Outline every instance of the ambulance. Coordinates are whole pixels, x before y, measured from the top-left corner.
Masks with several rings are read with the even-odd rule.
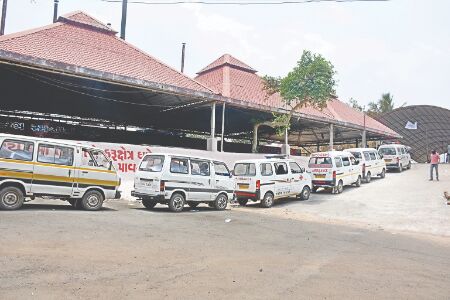
[[[281,158],[268,158],[264,159],[241,160],[236,162],[233,171],[235,182],[235,193],[238,203],[244,207],[250,200],[255,202],[260,200],[260,205],[265,208],[271,207],[276,199],[293,197],[297,197],[303,200],[308,200],[312,186],[311,182],[311,178],[297,162],[291,159]]]
[[[399,172],[401,172],[405,169],[411,169],[411,163],[410,148],[406,146],[398,144],[385,144],[378,147],[378,151],[381,157],[384,159],[387,169],[395,169]]]
[[[385,178],[386,172],[386,165],[385,161],[381,157],[376,149],[372,148],[351,148],[343,150],[352,153],[355,158],[359,161],[359,165],[361,165],[362,169],[362,179],[367,183],[371,182],[371,180],[374,176],[378,176],[380,178]]]
[[[338,151],[330,151],[328,152],[320,152],[311,154],[308,167],[312,177],[312,191],[316,192],[319,188],[323,188],[336,194],[341,193],[345,186],[352,185],[359,187],[361,186],[362,174],[362,168],[359,164],[359,162],[350,152]]]
[[[15,135],[0,134],[0,209],[7,210],[19,209],[25,201],[33,200],[37,197],[43,197],[51,199],[59,199],[67,201],[74,207],[86,210],[98,210],[102,207],[104,199],[120,198],[120,179],[112,163],[101,149],[85,145],[52,139],[46,139]]]
[[[226,209],[228,203],[233,197],[234,182],[230,171],[225,163],[207,158],[201,157],[194,157],[177,154],[151,153],[143,157],[135,174],[134,188],[130,195],[141,200],[144,207],[148,209],[153,209],[158,203],[168,205],[170,210],[174,212],[181,212],[186,204],[193,208],[197,207],[201,203],[206,203],[210,206],[218,210],[222,210]]]

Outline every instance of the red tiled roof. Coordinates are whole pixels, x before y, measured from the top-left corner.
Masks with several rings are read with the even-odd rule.
[[[252,73],[256,73],[257,71],[241,61],[228,54],[225,54],[207,66],[197,73],[199,75],[207,71],[226,65],[230,65],[235,67],[238,68],[246,70]]]
[[[147,54],[116,36],[116,32],[83,12],[74,12],[60,17],[56,23],[43,27],[0,37],[0,49],[19,54],[61,63],[90,69],[152,82],[170,85],[202,92],[210,92],[210,89]]]
[[[242,68],[231,63],[227,64],[220,64],[219,62],[223,61],[223,56],[198,73],[199,74],[195,79],[205,85],[224,96],[234,99],[246,101],[258,105],[264,105],[279,108],[287,108],[281,97],[278,93],[268,97],[264,89],[263,79],[257,75],[255,70],[250,67]],[[320,110],[310,107],[303,107],[298,111],[303,114],[335,121],[350,123],[355,125],[364,126],[364,114],[337,99],[331,99],[325,108]],[[366,128],[392,135],[397,135],[394,131],[367,115],[365,118]],[[230,56],[228,60],[233,62],[234,58]]]

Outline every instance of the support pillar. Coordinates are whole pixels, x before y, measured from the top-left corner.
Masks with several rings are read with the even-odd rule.
[[[361,146],[362,148],[366,148],[367,147],[366,134],[366,130],[363,130],[362,135],[362,139]]]
[[[290,150],[288,134],[288,130],[286,127],[285,132],[285,142],[282,146],[281,151],[282,154],[284,154],[288,156],[290,155]]]
[[[316,146],[316,151],[319,152],[320,152],[320,145],[318,142]]]
[[[332,124],[330,124],[330,131],[329,136],[330,134],[329,143],[329,150],[332,151],[334,147],[334,125]]]
[[[217,150],[217,140],[215,137],[215,122],[216,108],[216,104],[214,101],[211,106],[211,134],[210,138],[207,139],[207,150],[210,151],[216,152]]]
[[[221,152],[225,151],[224,150],[224,132],[225,120],[225,116],[226,104],[224,101],[222,109],[222,122],[221,139]]]

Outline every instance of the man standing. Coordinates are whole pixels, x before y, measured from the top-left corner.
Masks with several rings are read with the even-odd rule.
[[[432,150],[430,157],[430,181],[433,181],[433,169],[435,169],[437,182],[438,181],[439,181],[438,165],[440,161],[440,155],[434,150]]]

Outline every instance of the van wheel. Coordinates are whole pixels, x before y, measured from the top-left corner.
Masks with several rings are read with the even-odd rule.
[[[10,186],[12,187],[7,187],[3,188],[0,192],[0,209],[3,210],[13,210],[18,209],[23,206],[24,200],[24,194],[19,188]]]
[[[149,199],[142,199],[142,203],[144,207],[148,209],[152,209],[156,206],[157,202],[153,200]]]
[[[365,182],[368,183],[372,182],[371,181],[371,172],[368,172],[366,176]]]
[[[200,203],[199,202],[189,201],[188,203],[189,207],[194,208],[196,208]]]
[[[399,174],[400,173],[403,171],[403,167],[402,164],[400,164],[398,170]]]
[[[185,199],[183,195],[178,193],[174,193],[176,194],[173,194],[169,201],[169,209],[174,212],[180,212],[183,210],[185,202]]]
[[[303,200],[308,200],[310,196],[311,192],[310,188],[307,186],[305,186],[302,191],[300,195],[300,199]]]
[[[273,205],[274,201],[274,196],[271,192],[267,192],[264,196],[264,197],[261,201],[261,206],[265,208],[269,208]]]
[[[361,185],[361,176],[358,176],[358,178],[356,182],[355,183],[356,187],[360,187]]]
[[[248,199],[238,199],[238,202],[240,206],[246,206],[247,202],[248,204]]]
[[[341,179],[338,183],[337,187],[335,187],[335,193],[338,194],[342,193],[344,188],[343,183],[343,182]]]
[[[408,171],[410,168],[411,170],[411,162],[409,162],[407,166]]]
[[[84,210],[95,211],[101,209],[104,199],[103,195],[98,191],[94,190],[89,190],[91,191],[86,192],[79,203],[81,202],[81,206]]]
[[[380,175],[380,178],[385,178],[386,172],[386,171],[387,170],[383,169]]]
[[[222,210],[226,209],[228,202],[228,197],[224,194],[219,194],[216,198],[214,202],[214,208],[217,210]]]

